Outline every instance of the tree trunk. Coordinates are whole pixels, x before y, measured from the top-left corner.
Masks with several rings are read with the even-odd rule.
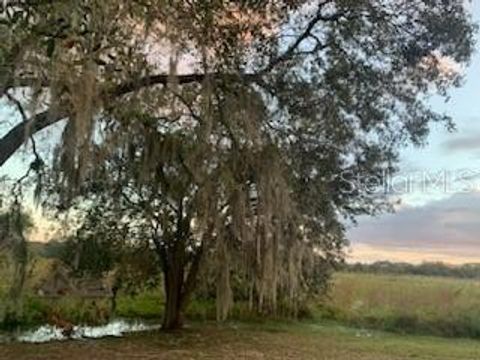
[[[182,218],[183,210],[183,205],[180,201],[177,229],[174,240],[169,242],[167,237],[164,244],[157,236],[153,239],[161,262],[164,279],[165,304],[163,322],[162,326],[164,330],[173,330],[181,328],[183,324],[183,312],[188,304],[197,282],[197,278],[203,253],[203,245],[196,249],[196,254],[189,254],[187,248],[187,236],[189,235],[190,217]]]
[[[163,270],[165,282],[164,285],[166,299],[164,312],[163,325],[163,330],[172,330],[181,328],[183,324],[183,314],[189,302],[196,285],[200,267],[201,260],[203,256],[203,249],[199,248],[190,265],[186,276],[185,264],[182,257],[173,259]]]
[[[164,330],[173,330],[181,328],[183,324],[182,318],[182,314],[184,298],[182,290],[183,286],[183,269],[179,269],[177,266],[173,266],[164,272],[165,285],[165,295],[166,297],[163,321],[163,325],[162,326]]]

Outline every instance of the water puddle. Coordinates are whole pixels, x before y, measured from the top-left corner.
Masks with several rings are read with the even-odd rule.
[[[23,332],[15,336],[11,336],[10,340],[26,343],[45,343],[55,341],[59,341],[87,339],[96,339],[108,337],[121,337],[126,334],[147,331],[151,331],[160,329],[161,325],[152,325],[141,322],[130,322],[122,320],[116,320],[104,326],[75,326],[69,335],[65,333],[64,329],[48,325],[42,326],[34,330]],[[2,338],[0,335],[0,343],[2,342]]]

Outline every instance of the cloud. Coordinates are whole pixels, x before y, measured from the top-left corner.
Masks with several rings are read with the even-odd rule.
[[[455,120],[459,125],[458,131],[448,134],[448,137],[444,141],[439,144],[442,151],[449,153],[455,153],[461,152],[475,154],[480,150],[480,118],[476,116],[471,116]]]
[[[390,214],[380,217],[361,220],[359,226],[350,230],[348,235],[354,249],[363,248],[363,257],[367,256],[366,248],[375,249],[371,254],[376,253],[382,259],[386,259],[385,255],[390,253],[392,258],[401,253],[406,258],[408,254],[413,262],[420,258],[427,260],[432,257],[437,258],[442,256],[446,259],[460,258],[465,259],[473,257],[480,261],[480,193],[476,192],[469,193],[457,193],[448,198],[430,203],[421,207],[402,207],[394,214]]]
[[[443,143],[443,146],[445,150],[450,152],[480,150],[480,134],[472,134],[471,135],[467,135],[459,137],[453,138]]]

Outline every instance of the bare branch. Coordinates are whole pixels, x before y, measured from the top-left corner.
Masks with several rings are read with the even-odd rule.
[[[279,56],[271,61],[268,65],[261,73],[267,73],[271,72],[274,68],[283,63],[292,59],[296,54],[297,56],[297,51],[305,40],[311,37],[315,38],[318,42],[318,38],[312,33],[316,26],[321,22],[333,22],[338,20],[346,15],[346,13],[342,11],[331,15],[323,15],[322,10],[331,1],[327,0],[320,4],[317,12],[316,16],[309,21],[305,30],[297,37],[296,41],[291,44],[284,53]],[[317,43],[316,52],[324,48],[328,47],[329,44],[318,45]]]

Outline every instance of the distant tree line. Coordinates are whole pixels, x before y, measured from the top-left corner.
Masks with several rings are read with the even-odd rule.
[[[480,264],[467,264],[454,266],[440,262],[425,262],[421,264],[399,263],[384,261],[381,261],[370,264],[360,263],[349,264],[345,264],[343,270],[348,272],[361,273],[383,274],[402,275],[410,275],[433,276],[458,278],[467,279],[480,279]]]

